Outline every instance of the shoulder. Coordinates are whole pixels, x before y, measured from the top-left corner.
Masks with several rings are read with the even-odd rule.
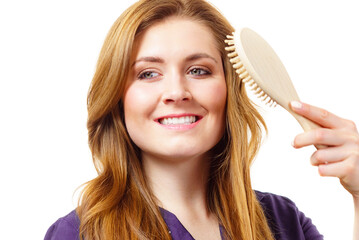
[[[297,207],[293,201],[286,197],[266,192],[255,191],[258,200],[262,206],[265,211],[268,210],[268,211],[277,210],[281,211],[282,210],[288,211],[288,210],[296,212]]]
[[[276,239],[296,239],[300,240],[302,239],[319,240],[324,238],[318,231],[314,224],[312,223],[311,219],[306,217],[297,207],[293,201],[286,197],[269,193],[255,191],[257,198],[261,205],[267,219],[267,221],[271,229],[274,234]]]
[[[67,215],[61,218],[60,218],[53,224],[51,226],[47,231],[44,240],[58,240],[62,239],[71,240],[78,240],[79,238],[79,229],[80,221],[77,215],[75,210],[74,210]]]

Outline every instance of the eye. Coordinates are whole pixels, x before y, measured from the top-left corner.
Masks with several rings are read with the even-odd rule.
[[[202,68],[192,68],[189,72],[189,74],[197,76],[210,75],[211,73],[211,72]]]
[[[155,72],[150,71],[147,71],[140,73],[141,74],[137,77],[140,79],[151,79],[159,76],[159,74]]]

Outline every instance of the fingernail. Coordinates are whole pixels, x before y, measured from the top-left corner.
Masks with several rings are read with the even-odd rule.
[[[291,143],[292,147],[295,147],[294,143],[294,139]]]
[[[303,105],[301,105],[303,104],[297,101],[292,101],[291,104],[292,107],[297,109],[301,109]]]

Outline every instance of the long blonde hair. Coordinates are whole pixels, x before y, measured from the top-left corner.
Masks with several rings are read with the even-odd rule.
[[[156,204],[155,198],[146,183],[141,164],[140,149],[131,141],[124,123],[123,98],[125,91],[133,44],[137,35],[157,22],[171,16],[185,17],[202,23],[211,29],[221,55],[227,84],[226,129],[223,137],[217,145],[211,150],[213,155],[207,189],[207,201],[208,209],[217,216],[224,228],[226,239],[239,239],[252,240],[273,238],[262,209],[251,186],[250,175],[250,166],[258,150],[261,140],[261,126],[265,127],[265,123],[248,98],[243,85],[229,63],[224,47],[224,38],[234,30],[226,19],[212,6],[204,0],[141,0],[132,5],[119,17],[110,30],[102,48],[88,95],[88,125],[89,144],[98,176],[86,184],[82,192],[77,211],[80,221],[80,237],[87,239],[153,239],[170,240],[171,236]]]

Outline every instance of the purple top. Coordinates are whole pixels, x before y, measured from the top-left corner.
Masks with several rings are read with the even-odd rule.
[[[299,211],[293,202],[287,198],[269,193],[263,193],[256,190],[257,198],[261,204],[267,218],[268,223],[276,240],[323,240],[323,236],[318,232],[312,221]],[[45,237],[45,240],[79,240],[79,226],[80,222],[75,210],[56,221],[48,230]],[[174,214],[164,209],[160,209],[163,218],[167,225],[173,240],[194,240],[194,239],[177,218]],[[223,240],[222,233],[223,229],[219,226]]]

